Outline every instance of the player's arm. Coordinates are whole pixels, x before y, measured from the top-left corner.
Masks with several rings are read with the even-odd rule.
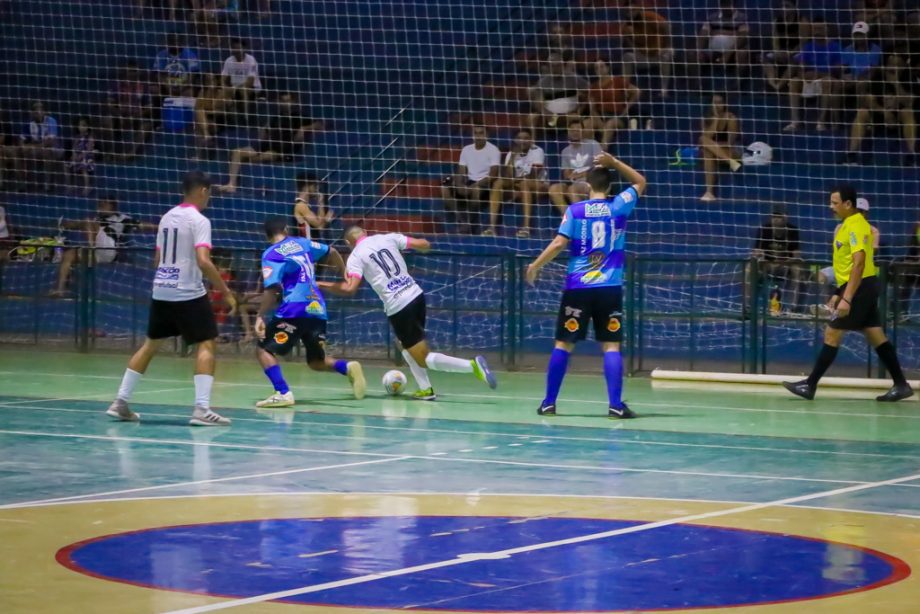
[[[323,291],[336,296],[351,297],[355,295],[358,291],[362,278],[351,273],[345,281],[335,282],[318,282],[318,285]]]
[[[428,253],[432,248],[431,242],[426,239],[422,238],[407,237],[407,245],[406,249],[409,249],[417,251],[421,253]]]
[[[280,286],[276,284],[263,289],[261,296],[258,310],[254,324],[254,330],[258,338],[264,338],[265,332],[265,323],[270,314],[274,312],[277,307],[278,301],[280,294]]]
[[[837,303],[837,312],[839,316],[844,316],[848,314],[851,308],[853,298],[858,289],[861,284],[866,261],[866,255],[865,251],[857,251],[852,253],[853,264],[850,275],[843,293],[840,299]]]
[[[328,251],[321,261],[321,263],[334,269],[340,276],[345,277],[346,267],[344,260],[339,252],[334,248],[330,246]]]
[[[320,228],[323,224],[322,220],[314,213],[307,200],[301,196],[299,196],[295,199],[294,212],[294,216],[299,224],[307,224],[311,227],[316,228]]]
[[[235,297],[230,289],[221,277],[219,272],[213,263],[210,256],[210,247],[202,245],[196,248],[196,257],[197,263],[202,273],[212,283],[212,288],[221,293],[225,302],[230,309],[231,314],[235,313],[237,305]]]
[[[621,160],[606,152],[598,155],[595,159],[595,164],[607,168],[615,170],[628,182],[631,183],[638,196],[642,196],[647,186],[647,180],[643,175]]]
[[[528,284],[533,285],[540,271],[544,266],[555,258],[560,253],[568,247],[570,239],[564,235],[558,234],[543,251],[527,268],[525,276]]]

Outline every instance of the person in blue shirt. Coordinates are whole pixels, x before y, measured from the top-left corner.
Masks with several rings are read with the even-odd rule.
[[[533,286],[541,269],[567,248],[570,256],[563,295],[558,315],[554,349],[547,370],[546,395],[537,411],[538,415],[555,415],[557,398],[567,369],[569,357],[577,342],[586,339],[588,324],[593,322],[595,339],[602,344],[609,403],[608,416],[617,419],[635,418],[634,414],[622,399],[623,366],[620,348],[623,331],[623,292],[627,219],[646,189],[646,179],[638,171],[607,153],[600,153],[594,160],[596,165],[588,173],[586,179],[590,187],[590,199],[570,205],[565,213],[557,235],[526,270],[526,281]],[[617,171],[631,186],[614,197],[609,196],[614,181],[611,170]]]
[[[816,127],[817,132],[826,130],[826,121],[827,115],[834,101],[842,60],[841,54],[842,48],[839,42],[830,38],[827,22],[819,17],[813,20],[811,25],[812,37],[802,47],[800,52],[793,57],[793,62],[797,64],[796,77],[789,81],[790,123],[785,126],[783,131],[789,133],[797,131],[799,127],[802,98],[821,98],[820,111]]]
[[[157,53],[152,67],[160,87],[160,96],[180,96],[187,87],[195,85],[195,75],[200,72],[200,61],[193,50],[183,45],[179,34],[171,33],[167,35],[165,47]]]
[[[305,346],[307,365],[315,371],[334,371],[350,379],[356,399],[363,399],[367,387],[361,364],[355,361],[337,360],[325,354],[327,312],[325,300],[316,283],[316,264],[323,261],[344,276],[345,264],[340,254],[329,246],[302,238],[289,236],[285,217],[273,216],[264,221],[265,234],[271,244],[263,253],[261,261],[264,291],[254,329],[260,340],[257,357],[266,375],[274,387],[274,394],[255,405],[260,408],[276,408],[294,406],[293,394],[284,378],[276,356],[288,354],[300,341]]]
[[[63,164],[64,150],[59,126],[55,118],[46,113],[44,105],[41,101],[34,101],[31,107],[30,119],[19,139],[18,157],[13,158],[13,167],[26,177],[27,183],[42,187],[49,193],[56,182],[54,174],[63,175]]]

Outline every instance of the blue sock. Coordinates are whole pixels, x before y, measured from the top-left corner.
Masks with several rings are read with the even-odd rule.
[[[617,351],[604,352],[604,370],[608,393],[609,405],[612,407],[619,407],[622,403],[621,395],[623,386],[623,363],[621,354]]]
[[[545,405],[555,404],[566,372],[569,359],[569,352],[555,347],[551,354],[547,369],[546,390],[546,396],[544,400]]]
[[[284,394],[286,394],[290,389],[283,376],[280,365],[275,365],[264,370],[265,374],[271,382],[277,392]]]
[[[347,361],[340,359],[335,361],[334,366],[335,371],[342,375],[347,375]]]

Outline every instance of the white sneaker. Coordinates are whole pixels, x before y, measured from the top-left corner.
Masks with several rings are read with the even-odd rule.
[[[230,426],[231,420],[220,415],[213,411],[196,406],[188,425],[195,426]]]
[[[295,401],[292,393],[290,390],[286,393],[282,393],[275,391],[272,395],[265,399],[256,403],[256,408],[277,408],[294,406]]]
[[[363,399],[365,397],[366,389],[366,382],[361,364],[356,361],[351,361],[347,363],[347,375],[352,385],[355,398],[359,400]]]
[[[127,402],[121,399],[115,399],[105,413],[109,416],[120,421],[138,422],[140,418],[139,414],[132,411],[128,406]]]

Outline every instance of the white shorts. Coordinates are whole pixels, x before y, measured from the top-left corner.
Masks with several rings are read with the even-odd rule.
[[[544,107],[547,112],[558,115],[562,115],[570,113],[574,111],[578,108],[578,99],[574,97],[573,97],[548,100],[544,102]]]

